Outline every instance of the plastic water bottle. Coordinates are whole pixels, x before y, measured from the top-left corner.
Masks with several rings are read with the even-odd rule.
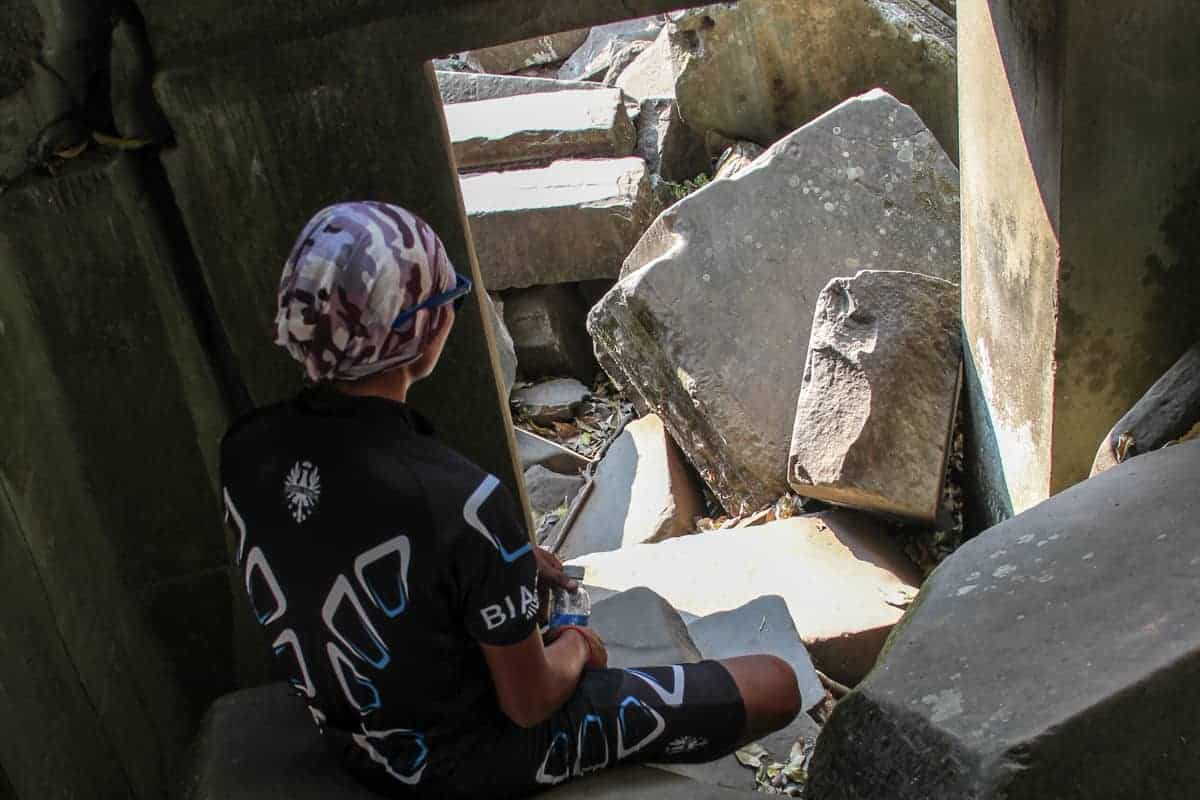
[[[588,626],[590,617],[590,598],[586,590],[582,585],[585,569],[578,566],[565,566],[564,571],[568,578],[575,580],[580,584],[576,591],[572,592],[556,587],[552,592],[551,603],[550,627],[554,627],[567,625]]]

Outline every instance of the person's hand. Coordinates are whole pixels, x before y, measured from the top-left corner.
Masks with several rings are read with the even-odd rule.
[[[606,647],[600,637],[592,628],[574,625],[566,625],[553,627],[547,632],[545,638],[548,643],[552,643],[568,631],[574,631],[583,638],[588,648],[588,658],[584,668],[593,669],[603,669],[607,667],[607,652]]]
[[[551,611],[550,595],[552,587],[562,588],[570,592],[578,590],[578,582],[567,577],[563,569],[562,562],[553,553],[540,547],[534,547],[534,554],[538,572],[537,589],[539,604],[539,624],[543,626],[548,624]]]

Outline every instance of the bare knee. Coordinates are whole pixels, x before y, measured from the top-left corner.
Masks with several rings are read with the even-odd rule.
[[[790,724],[801,711],[801,697],[795,672],[785,660],[770,655],[756,655],[721,660],[723,665],[734,679],[742,698],[746,713],[746,720],[744,741],[753,741]]]

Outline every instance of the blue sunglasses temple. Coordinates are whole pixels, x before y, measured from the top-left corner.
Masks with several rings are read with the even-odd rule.
[[[471,279],[461,274],[457,274],[455,287],[432,297],[417,306],[405,310],[398,315],[392,326],[393,329],[397,328],[418,312],[424,309],[437,307],[454,301],[456,310],[460,307],[465,298],[473,289],[473,283]]]

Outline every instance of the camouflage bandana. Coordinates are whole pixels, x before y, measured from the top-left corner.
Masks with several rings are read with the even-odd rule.
[[[374,202],[352,202],[331,206],[318,212],[301,233],[284,267],[279,289],[275,341],[302,364],[310,381],[357,380],[417,360],[431,336],[436,309],[421,310],[396,330],[391,327],[400,313],[455,285],[457,276],[439,238],[424,221],[400,207]]]

